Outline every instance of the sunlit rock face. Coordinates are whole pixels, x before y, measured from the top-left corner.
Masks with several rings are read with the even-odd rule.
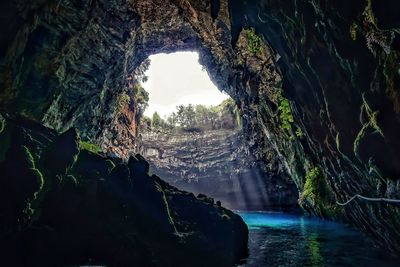
[[[218,201],[222,202],[223,206],[237,210],[297,210],[298,191],[293,181],[284,173],[271,172],[265,165],[264,161],[257,160],[250,148],[248,141],[240,130],[229,130],[223,129],[189,133],[155,131],[142,133],[141,148],[141,153],[149,160],[152,172],[158,175],[176,187],[197,194],[204,194]]]
[[[284,171],[293,179],[300,193],[300,202],[304,208],[321,216],[348,220],[374,237],[377,243],[395,252],[400,252],[399,209],[391,205],[355,201],[341,209],[335,201],[343,202],[355,194],[376,197],[400,198],[399,167],[400,130],[399,113],[399,19],[394,10],[399,10],[399,1],[327,1],[323,0],[299,1],[258,0],[250,1],[177,1],[97,1],[85,2],[66,0],[55,3],[40,0],[15,5],[9,0],[2,2],[2,20],[3,28],[1,38],[0,101],[2,109],[11,112],[18,112],[39,120],[58,131],[74,125],[81,131],[82,135],[100,143],[105,150],[126,157],[136,146],[137,105],[135,93],[135,72],[148,55],[163,52],[195,49],[199,52],[201,61],[218,87],[231,95],[239,107],[254,155],[259,159],[271,164],[270,171]],[[254,27],[257,32],[243,31],[241,27]],[[124,93],[130,96],[128,101],[120,101]]]

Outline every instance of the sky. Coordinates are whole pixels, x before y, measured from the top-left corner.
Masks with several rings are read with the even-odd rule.
[[[229,97],[226,93],[221,93],[211,81],[207,73],[198,62],[200,56],[195,52],[178,52],[170,54],[158,54],[150,56],[150,66],[146,73],[149,78],[147,82],[142,85],[149,94],[149,105],[145,112],[145,115],[151,117],[156,110],[163,118],[176,110],[176,106],[182,104],[186,105],[190,104],[217,105]]]

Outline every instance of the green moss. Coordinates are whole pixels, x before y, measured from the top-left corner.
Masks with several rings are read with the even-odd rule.
[[[366,117],[366,121],[362,123],[362,127],[358,134],[357,135],[355,140],[353,144],[353,150],[355,155],[358,156],[358,151],[361,140],[363,139],[366,134],[368,129],[370,129],[374,131],[375,132],[380,134],[382,138],[384,138],[384,134],[382,130],[378,124],[378,120],[379,111],[373,111],[366,100],[365,95],[365,94],[362,95],[363,103],[361,107],[361,111],[360,118]],[[367,116],[362,116],[365,114]]]
[[[27,163],[28,163],[30,168],[35,168],[35,164],[34,159],[29,149],[25,146],[23,146],[23,148],[24,158],[25,158]]]
[[[337,150],[340,152],[340,140],[339,135],[340,137],[339,131],[336,135],[335,140]]]
[[[333,197],[331,192],[327,184],[326,180],[321,171],[319,167],[313,167],[306,174],[304,187],[299,200],[301,205],[304,205],[307,200],[314,208],[318,215],[323,216],[336,217],[338,211],[338,207],[333,204]]]
[[[313,205],[315,205],[317,201],[318,195],[320,194],[321,188],[322,183],[321,185],[320,179],[321,173],[319,168],[315,167],[308,171],[305,178],[306,179],[303,192],[302,193],[301,197],[309,199]]]
[[[252,28],[245,30],[245,31],[248,43],[248,50],[251,54],[255,55],[259,55],[262,51],[262,47],[263,41],[262,37],[256,34],[255,30]]]
[[[292,112],[289,101],[284,97],[283,97],[281,93],[278,97],[279,105],[278,103],[279,116],[281,127],[285,130],[291,133],[292,125],[294,123],[294,119],[292,113]]]
[[[37,181],[39,186],[39,190],[38,191],[34,193],[34,198],[36,199],[38,195],[38,194],[43,188],[44,183],[44,179],[43,175],[38,169],[34,168],[35,169],[32,169],[33,174],[37,177]]]
[[[166,209],[166,211],[168,218],[169,222],[173,228],[176,234],[177,233],[178,233],[177,229],[175,225],[174,219],[172,218],[171,213],[169,206],[168,200],[167,200],[165,192],[162,187],[159,183],[155,183],[156,190],[161,193],[161,197]]]
[[[0,132],[1,134],[4,130],[6,123],[6,122],[3,116],[0,114]]]
[[[301,128],[297,128],[295,134],[298,138],[302,138],[304,135],[304,134]]]
[[[23,146],[24,156],[34,177],[36,177],[36,181],[38,186],[38,190],[37,191],[34,195],[34,199],[36,199],[37,193],[41,191],[43,187],[44,181],[43,175],[36,167],[35,163],[34,158],[31,153],[29,149],[25,146]]]
[[[34,179],[35,188],[33,194],[26,199],[26,205],[22,211],[23,215],[23,220],[26,222],[31,219],[35,212],[35,202],[39,197],[39,195],[42,191],[44,184],[44,178],[41,172],[36,167],[36,165],[34,159],[28,147],[24,146],[23,147],[23,155],[25,163],[26,163],[31,175],[32,175],[30,179]]]
[[[94,144],[84,141],[80,141],[79,144],[80,150],[86,150],[97,154],[101,152],[102,150],[100,146],[96,144]]]

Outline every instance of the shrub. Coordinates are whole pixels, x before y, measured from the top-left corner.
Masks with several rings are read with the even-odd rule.
[[[260,54],[262,50],[262,46],[263,40],[261,36],[257,35],[254,29],[252,28],[247,30],[246,29],[246,33],[248,44],[248,49],[251,54],[256,55]]]
[[[317,204],[316,203],[321,190],[321,181],[320,183],[321,177],[320,178],[321,174],[319,167],[314,167],[306,174],[305,181],[304,189],[301,195],[302,199],[306,198],[310,200],[313,205]]]
[[[302,138],[304,135],[304,134],[301,128],[297,128],[295,134],[298,138]]]
[[[279,116],[282,128],[290,132],[292,123],[294,122],[294,118],[293,117],[292,112],[289,101],[281,95],[280,94],[278,98],[279,102],[278,108],[279,112]]]

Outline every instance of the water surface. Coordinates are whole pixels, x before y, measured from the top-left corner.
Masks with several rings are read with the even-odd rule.
[[[374,247],[372,242],[363,234],[343,224],[336,223],[325,221],[315,218],[298,215],[272,212],[238,212],[249,227],[249,251],[250,255],[245,264],[241,265],[246,267],[261,266],[280,266],[284,267],[289,266],[349,266],[372,267],[396,267],[400,266],[400,260],[393,259],[383,251]]]

